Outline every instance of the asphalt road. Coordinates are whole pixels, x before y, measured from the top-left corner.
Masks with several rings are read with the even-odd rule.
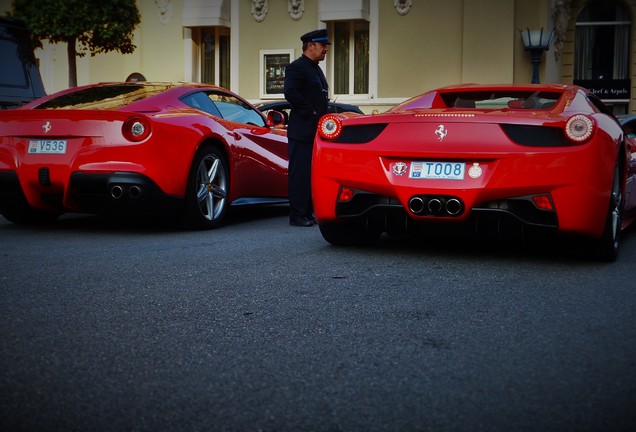
[[[323,240],[317,228],[288,227],[285,207],[234,214],[234,222],[215,231],[185,232],[146,224],[123,226],[89,216],[69,216],[46,228],[20,227],[0,219],[0,431],[614,431],[636,431],[636,229],[628,232],[618,261],[609,265],[590,261],[551,246],[532,250],[500,248],[486,251],[471,242],[425,244],[384,239],[376,248],[333,248]]]

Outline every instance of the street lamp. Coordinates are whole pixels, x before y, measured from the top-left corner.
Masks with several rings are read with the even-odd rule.
[[[527,27],[526,30],[519,30],[526,51],[530,51],[531,55],[531,60],[533,67],[533,72],[532,83],[539,83],[539,66],[541,62],[543,52],[548,50],[554,31],[544,32],[543,27],[539,30],[531,30]]]

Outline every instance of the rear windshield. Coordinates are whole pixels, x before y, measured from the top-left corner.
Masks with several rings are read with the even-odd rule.
[[[159,93],[171,87],[171,84],[150,85],[152,84],[115,84],[88,88],[60,96],[47,101],[36,107],[39,109],[116,109]]]
[[[437,109],[453,108],[468,109],[488,109],[499,110],[503,109],[520,110],[549,110],[558,102],[563,93],[556,91],[541,91],[508,89],[504,90],[491,89],[489,90],[475,90],[440,92],[430,92],[406,101],[392,109],[391,111],[432,108]]]
[[[506,108],[515,109],[526,109],[530,110],[549,109],[556,104],[562,94],[558,92],[507,91],[474,91],[472,92],[459,92],[441,93],[440,96],[447,108],[448,107],[486,109],[502,109]]]

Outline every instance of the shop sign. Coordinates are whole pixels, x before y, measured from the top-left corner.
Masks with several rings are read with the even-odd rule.
[[[589,90],[601,99],[604,100],[628,100],[631,96],[631,83],[629,79],[624,80],[573,80],[574,84],[585,88]]]

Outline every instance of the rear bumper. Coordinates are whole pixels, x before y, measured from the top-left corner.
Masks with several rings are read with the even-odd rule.
[[[539,209],[533,203],[531,196],[512,197],[489,202],[467,210],[469,218],[455,218],[445,213],[441,213],[437,216],[427,214],[423,216],[413,216],[412,211],[407,211],[397,199],[358,190],[353,199],[347,202],[337,202],[335,210],[337,219],[345,221],[361,222],[383,232],[396,235],[417,231],[437,232],[450,230],[460,233],[474,233],[479,237],[501,239],[518,239],[557,234],[559,225],[556,211]]]
[[[143,213],[150,212],[173,213],[183,208],[185,198],[167,195],[149,178],[141,174],[125,172],[105,173],[90,173],[78,172],[72,173],[67,186],[62,189],[48,184],[46,171],[41,172],[37,184],[29,184],[26,190],[22,186],[18,174],[14,171],[1,171],[0,176],[0,210],[22,202],[37,210],[60,213],[70,212],[99,214],[104,213]]]

